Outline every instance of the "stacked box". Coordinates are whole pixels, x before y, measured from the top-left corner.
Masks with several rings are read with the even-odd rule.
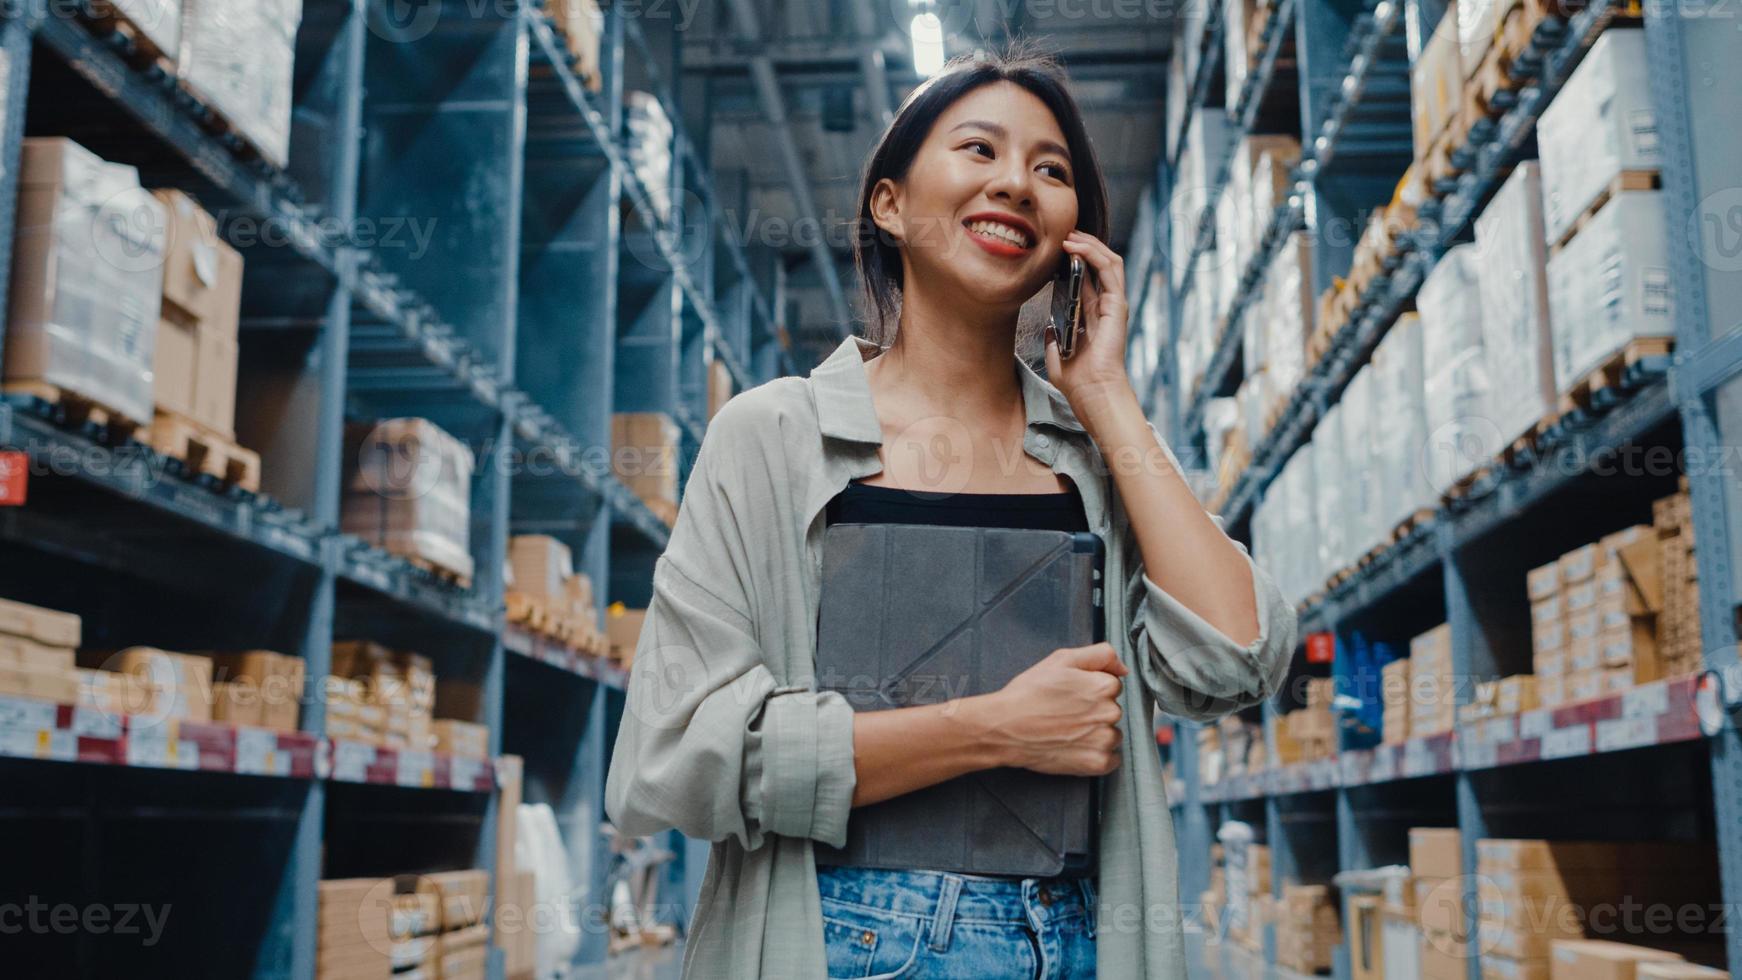
[[[677,461],[679,428],[669,415],[658,411],[613,414],[612,447],[613,467],[619,478],[644,501],[663,501],[675,508],[678,498],[678,468]]]
[[[290,148],[295,44],[302,17],[302,0],[252,0],[243,4],[230,0],[184,0],[179,72],[182,85],[212,109],[249,142],[267,162],[280,169],[287,165]]]
[[[1337,729],[1331,710],[1333,685],[1329,678],[1314,678],[1307,681],[1305,707],[1285,713],[1276,728],[1275,736],[1280,764],[1304,761],[1313,761],[1335,757],[1337,750]]]
[[[1546,251],[1543,239],[1540,170],[1536,161],[1524,161],[1515,168],[1474,223],[1482,317],[1481,332],[1491,390],[1489,405],[1500,442],[1507,443],[1532,431],[1538,422],[1555,414],[1558,403],[1547,289]]]
[[[369,879],[322,880],[318,886],[317,955],[316,980],[388,980],[394,969],[393,951],[394,941],[389,927],[395,887],[392,879]]]
[[[427,419],[399,418],[346,426],[346,477],[340,529],[385,550],[447,571],[468,582],[473,575],[473,561],[470,550],[470,491],[475,460],[471,449]]]
[[[1211,205],[1207,191],[1213,178],[1212,166],[1220,159],[1229,139],[1229,128],[1225,112],[1194,112],[1187,126],[1184,145],[1180,150],[1175,175],[1173,199],[1170,204],[1170,246],[1177,287],[1182,285],[1188,257],[1197,238],[1204,210]],[[1198,261],[1199,276],[1207,273],[1214,279],[1214,268],[1205,269],[1207,255]],[[1203,312],[1219,309],[1220,303],[1210,302]],[[1197,285],[1202,288],[1201,278]]]
[[[213,661],[207,657],[138,646],[122,650],[112,662],[116,670],[132,676],[141,690],[147,692],[149,711],[143,712],[159,719],[176,719],[194,721],[212,721],[212,683]],[[94,658],[101,655],[93,651],[86,656]]]
[[[548,0],[546,8],[576,62],[576,70],[587,88],[595,92],[602,91],[602,75],[600,69],[600,43],[603,27],[603,15],[595,0]]]
[[[212,659],[214,667],[214,691],[221,684],[225,689],[215,704],[214,719],[254,725],[287,732],[297,730],[305,677],[305,665],[302,658],[261,650],[239,652],[212,652],[203,654]],[[225,713],[234,708],[241,708],[242,717],[225,717]]]
[[[1422,465],[1421,449],[1426,440],[1426,418],[1422,396],[1424,378],[1423,345],[1420,317],[1414,313],[1403,313],[1382,338],[1373,353],[1369,370],[1373,375],[1372,426],[1374,463],[1377,467],[1377,526],[1383,534],[1415,516],[1419,512],[1437,508],[1438,499]]]
[[[1248,223],[1244,203],[1237,195],[1232,180],[1223,184],[1216,199],[1213,213],[1215,242],[1214,253],[1206,255],[1199,260],[1209,262],[1216,278],[1215,302],[1210,309],[1210,319],[1217,325],[1227,324],[1230,305],[1237,290],[1245,262],[1250,258],[1251,250],[1242,233]]]
[[[1412,60],[1410,86],[1415,160],[1424,160],[1431,145],[1453,122],[1460,112],[1464,78],[1456,21],[1458,3],[1448,3],[1443,17],[1449,29],[1434,29],[1419,45],[1419,51]]]
[[[632,666],[648,609],[629,609],[620,602],[614,602],[607,609],[606,621],[611,657],[625,668]]]
[[[1679,953],[1605,940],[1557,940],[1552,943],[1548,980],[1631,980],[1650,975],[1642,970],[1649,964],[1676,967],[1683,966]]]
[[[238,337],[243,271],[242,256],[219,236],[215,220],[190,197],[178,190],[153,191],[167,216],[162,295],[154,354],[154,396],[156,409],[193,421],[227,440],[233,440],[238,357]]]
[[[1343,518],[1345,472],[1343,466],[1345,442],[1342,421],[1342,405],[1332,405],[1314,427],[1311,439],[1316,448],[1314,455],[1314,473],[1316,513],[1315,518],[1318,557],[1316,577],[1321,585],[1349,564],[1346,529]]]
[[[1424,977],[1430,949],[1461,954],[1469,937],[1469,921],[1464,909],[1461,834],[1456,828],[1417,828],[1409,830],[1409,862],[1416,923],[1422,934]]]
[[[1545,239],[1550,245],[1561,241],[1586,209],[1594,204],[1622,171],[1657,170],[1662,164],[1661,146],[1657,132],[1643,28],[1611,28],[1600,35],[1539,119],[1536,131],[1541,160]]]
[[[543,600],[555,600],[565,596],[565,582],[573,573],[571,552],[567,545],[555,538],[547,535],[516,535],[511,537],[509,544],[509,559],[512,571],[513,588],[517,592]]]
[[[488,758],[489,728],[481,724],[453,719],[436,719],[432,724],[432,731],[435,737],[437,750],[460,757],[481,759]]]
[[[1699,613],[1699,582],[1694,550],[1695,540],[1689,492],[1685,489],[1654,502],[1654,526],[1658,543],[1658,567],[1652,571],[1645,562],[1636,562],[1642,574],[1648,576],[1655,572],[1658,584],[1645,586],[1650,592],[1660,597],[1661,612],[1656,625],[1655,639],[1666,676],[1679,676],[1698,671],[1704,667],[1704,646]]]
[[[1595,916],[1625,901],[1647,906],[1713,902],[1719,893],[1714,850],[1710,845],[1663,842],[1610,843],[1606,842],[1485,839],[1478,841],[1478,916],[1485,957],[1494,956],[1511,975],[1547,974],[1552,950],[1562,941],[1581,938],[1587,923],[1616,938],[1642,938],[1650,928],[1635,917],[1619,915],[1599,921]]]
[[[1289,189],[1289,174],[1299,160],[1300,148],[1298,141],[1287,135],[1246,135],[1239,140],[1230,169],[1229,182],[1244,218],[1237,229],[1242,256],[1251,256],[1260,245],[1277,206],[1286,200]],[[1243,273],[1246,264],[1243,260],[1238,271]]]
[[[1323,885],[1283,885],[1276,923],[1277,964],[1301,973],[1310,974],[1331,970],[1334,948],[1341,943],[1341,929],[1338,914],[1327,887]]]
[[[1351,565],[1379,544],[1382,533],[1390,532],[1390,526],[1381,530],[1377,510],[1380,504],[1382,460],[1377,456],[1375,428],[1376,407],[1388,411],[1390,406],[1376,406],[1374,395],[1374,374],[1370,366],[1358,370],[1342,394],[1343,455],[1344,501],[1345,542]]]
[[[145,683],[143,678],[113,670],[79,668],[76,672],[78,685],[77,705],[111,716],[132,715],[152,715],[156,709],[156,689]]]
[[[161,204],[141,187],[134,167],[107,163],[73,141],[61,138],[31,138],[23,140],[3,378],[10,385],[45,385],[95,403],[138,424],[152,418],[154,349],[163,284],[162,273],[164,212]]]
[[[0,598],[0,695],[24,697],[66,704],[80,703],[80,675],[77,670],[75,650],[80,641],[82,624],[79,616]]]
[[[1225,89],[1225,105],[1231,109],[1239,104],[1240,94],[1258,53],[1251,43],[1250,29],[1260,23],[1257,0],[1227,0],[1222,4]]]
[[[1310,234],[1297,231],[1283,242],[1265,273],[1261,305],[1253,312],[1263,316],[1265,324],[1265,367],[1273,403],[1286,400],[1300,384],[1305,374],[1305,345],[1313,324],[1312,276]]]
[[[1565,393],[1634,340],[1674,336],[1674,303],[1662,191],[1623,190],[1608,200],[1548,262],[1549,301],[1557,387]]]
[[[1410,679],[1411,659],[1401,658],[1385,665],[1381,671],[1381,702],[1383,706],[1381,735],[1383,744],[1400,744],[1410,738]]]
[[[517,870],[502,874],[495,908],[494,935],[498,946],[504,950],[506,963],[505,975],[511,980],[530,977],[536,967],[536,909],[535,873]]]
[[[631,166],[646,191],[655,211],[665,223],[671,220],[672,196],[671,177],[672,167],[673,128],[663,106],[654,94],[638,90],[630,90],[624,94],[624,124],[627,136],[627,156]]]
[[[355,701],[355,711],[341,709],[337,716],[329,705],[329,735],[353,739],[380,746],[399,749],[429,750],[436,746],[431,730],[436,698],[436,680],[430,658],[409,651],[393,650],[374,642],[350,640],[333,644],[333,671],[336,678],[356,683],[354,700],[344,693],[351,689],[340,685],[341,696]],[[331,717],[346,719],[342,734],[331,730]]]
[[[1455,690],[1452,663],[1449,624],[1442,624],[1412,639],[1410,646],[1410,731],[1412,738],[1438,734],[1452,729],[1455,721]]]
[[[1444,495],[1503,448],[1496,428],[1491,421],[1491,386],[1482,345],[1480,290],[1474,245],[1459,245],[1447,250],[1421,284],[1417,299],[1423,340],[1425,441],[1422,460],[1433,492]]]
[[[1641,525],[1619,531],[1562,555],[1555,564],[1534,570],[1527,575],[1527,588],[1532,598],[1533,659],[1541,704],[1551,706],[1603,696],[1664,676],[1654,630],[1653,614],[1623,553],[1648,554],[1654,540],[1652,528]]]

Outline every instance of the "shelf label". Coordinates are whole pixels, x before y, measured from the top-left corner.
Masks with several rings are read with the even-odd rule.
[[[451,788],[463,790],[473,790],[477,788],[483,769],[483,761],[456,756],[450,759],[449,767]]]
[[[1616,751],[1655,744],[1657,736],[1656,716],[1634,716],[1606,720],[1596,723],[1596,746],[1598,751]]]
[[[1519,738],[1543,737],[1553,730],[1552,709],[1538,709],[1522,713],[1518,719]]]
[[[1491,768],[1497,764],[1497,754],[1498,742],[1489,739],[1475,740],[1460,740],[1456,743],[1461,768],[1470,769]]]
[[[277,751],[277,732],[259,728],[239,727],[236,736],[236,772],[244,774],[269,775],[283,775],[287,769],[287,764]]]
[[[110,739],[119,739],[124,732],[121,717],[107,712],[86,707],[77,706],[73,708],[71,731],[77,736]]]
[[[56,725],[57,706],[50,702],[33,699],[0,696],[0,729],[13,728],[37,730],[42,729],[53,729]]]
[[[1397,770],[1398,754],[1395,748],[1383,747],[1374,752],[1368,775],[1369,782],[1384,782],[1393,780],[1397,778]]]
[[[1403,772],[1406,777],[1416,777],[1432,773],[1436,768],[1434,759],[1425,740],[1415,739],[1406,743],[1404,753]]]
[[[396,781],[399,786],[427,788],[434,786],[432,755],[428,752],[421,751],[398,750]]]
[[[1544,759],[1553,759],[1588,754],[1591,750],[1592,728],[1587,724],[1581,724],[1570,727],[1553,730],[1542,737],[1540,756]]]
[[[375,758],[375,750],[373,746],[362,743],[340,740],[332,742],[332,763],[331,778],[338,781],[365,782],[367,771]]]
[[[1668,709],[1667,682],[1657,682],[1624,691],[1622,698],[1622,718],[1654,717],[1667,713]]]

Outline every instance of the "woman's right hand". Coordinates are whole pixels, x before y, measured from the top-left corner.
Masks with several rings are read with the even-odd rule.
[[[1122,736],[1117,724],[1123,712],[1117,699],[1123,684],[1119,679],[1129,673],[1111,644],[1104,642],[1081,647],[1060,648],[1015,677],[1001,690],[989,696],[988,733],[1003,764],[1051,774],[1097,776],[1111,772],[1119,766]]]

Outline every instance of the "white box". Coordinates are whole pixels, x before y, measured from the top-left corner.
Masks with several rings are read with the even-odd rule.
[[[1448,249],[1422,283],[1417,298],[1423,340],[1425,440],[1422,454],[1429,484],[1435,494],[1441,494],[1500,451],[1501,443],[1489,404],[1491,391],[1482,345],[1480,295],[1474,246],[1465,244]]]
[[[181,32],[181,0],[108,0],[119,13],[165,56],[172,60],[178,57]]]
[[[1319,528],[1317,574],[1322,583],[1348,564],[1346,544],[1347,530],[1344,519],[1343,489],[1347,480],[1347,471],[1343,458],[1344,446],[1341,404],[1331,407],[1314,427],[1312,438],[1317,450],[1314,455],[1315,483],[1317,488],[1315,522]]]
[[[1370,365],[1374,376],[1374,437],[1379,477],[1379,529],[1382,534],[1412,516],[1418,510],[1436,508],[1438,501],[1425,471],[1421,450],[1426,434],[1421,324],[1418,314],[1404,313],[1375,348]]]
[[[1376,512],[1381,491],[1378,468],[1380,461],[1373,452],[1374,406],[1372,395],[1373,376],[1370,368],[1361,368],[1350,381],[1342,396],[1343,456],[1345,479],[1344,519],[1347,529],[1345,545],[1351,560],[1363,555],[1377,543],[1380,532]]]
[[[1556,243],[1621,170],[1655,170],[1662,166],[1661,147],[1653,108],[1643,29],[1612,28],[1601,34],[1541,117],[1536,129],[1542,173],[1546,241]]]
[[[1482,316],[1482,337],[1491,389],[1489,404],[1500,442],[1509,443],[1556,409],[1557,395],[1552,334],[1549,327],[1545,247],[1543,237],[1539,167],[1535,161],[1524,161],[1513,171],[1475,222],[1475,238]]]
[[[1634,338],[1674,336],[1673,282],[1667,249],[1662,191],[1625,191],[1610,199],[1548,263],[1547,273],[1556,387],[1563,392]]]
[[[178,72],[184,84],[248,139],[267,161],[282,169],[288,163],[292,110],[293,71],[296,39],[302,16],[302,0],[185,0]]]

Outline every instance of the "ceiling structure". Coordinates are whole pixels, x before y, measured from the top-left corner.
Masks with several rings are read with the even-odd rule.
[[[748,244],[777,247],[788,269],[789,323],[798,364],[812,364],[851,331],[859,303],[846,232],[855,213],[859,171],[892,112],[921,79],[914,69],[908,24],[922,7],[913,0],[713,0],[693,8],[689,21],[674,32],[689,127],[709,160],[728,220]],[[1161,151],[1162,95],[1176,0],[945,0],[928,4],[944,24],[946,58],[978,48],[998,48],[1014,37],[1033,39],[1064,62],[1105,173],[1112,217],[1111,246],[1126,251],[1140,194],[1152,181]]]

